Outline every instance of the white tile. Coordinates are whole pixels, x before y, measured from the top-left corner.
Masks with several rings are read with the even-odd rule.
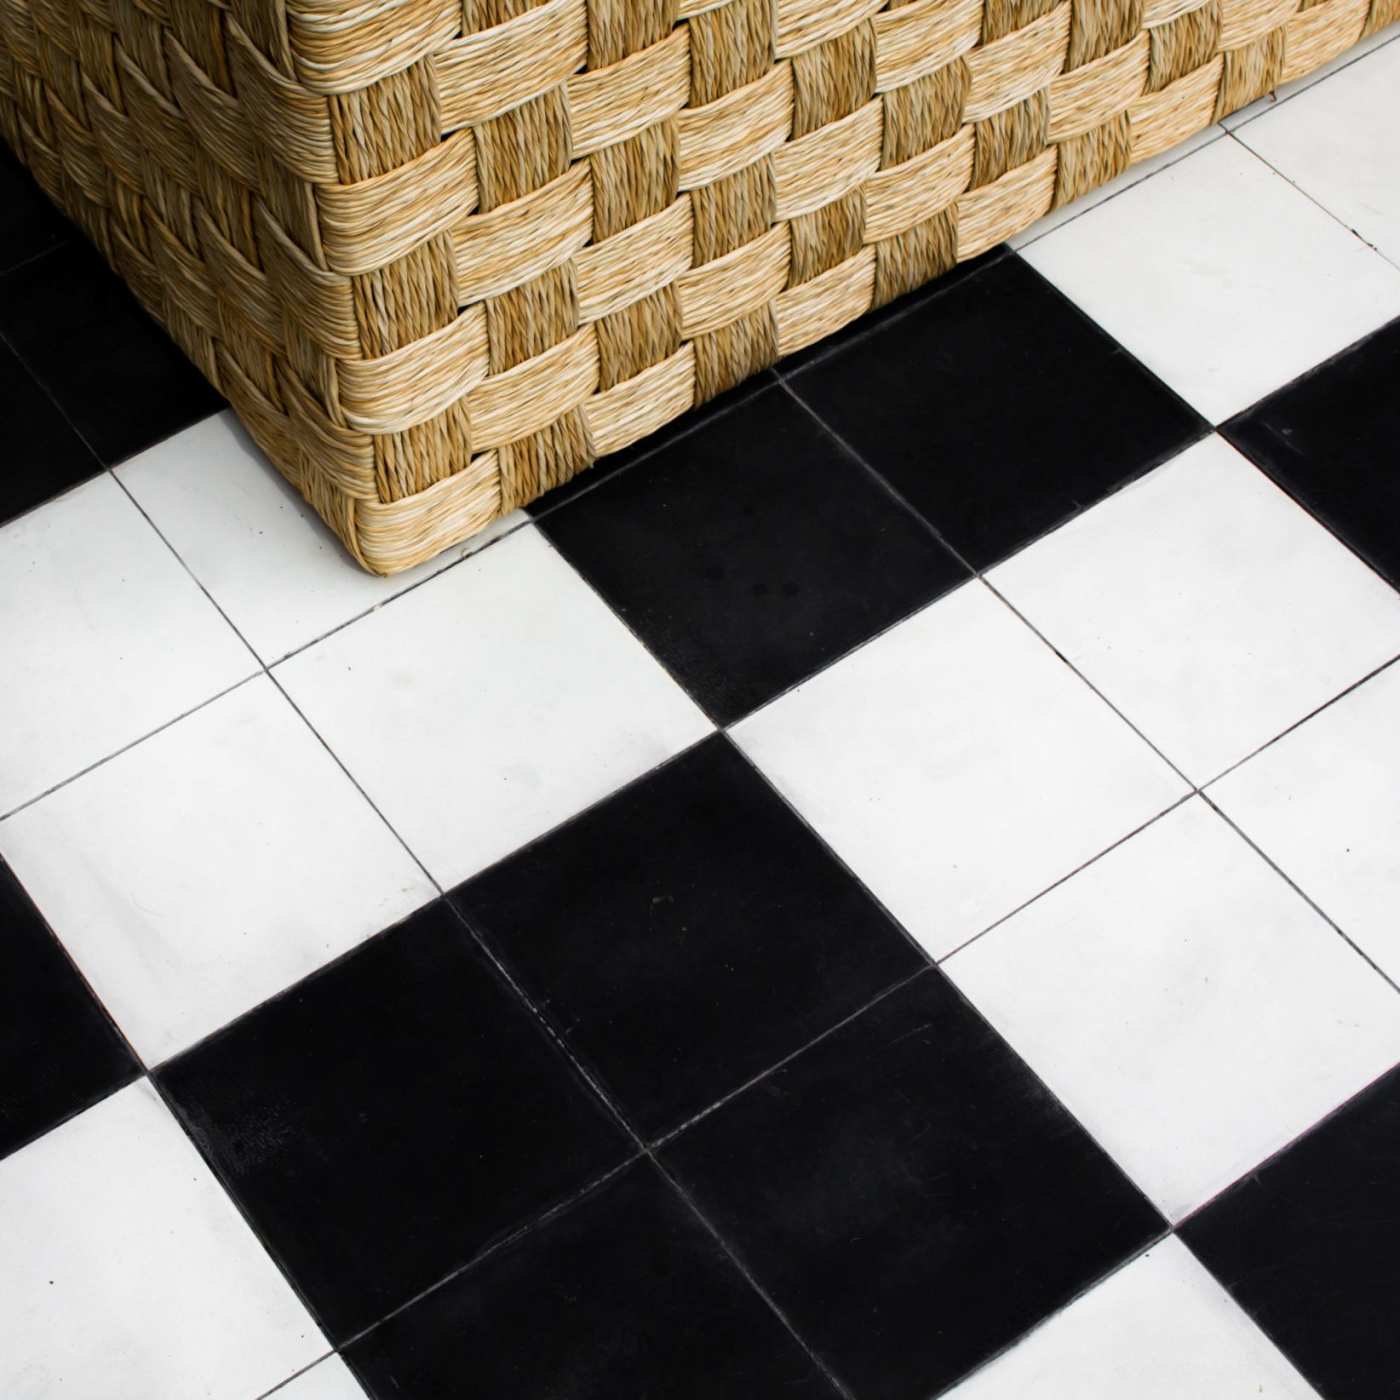
[[[1177,1220],[1229,1185],[1400,1060],[1400,996],[1200,798],[1191,799],[947,961],[945,971],[1165,1214]]]
[[[1400,272],[1236,141],[1228,139],[1211,143],[1028,246],[1022,256],[1210,420],[1218,424],[1400,313]]]
[[[735,727],[736,741],[933,957],[945,955],[1176,801],[1185,787],[1139,738],[980,583],[971,583],[905,621]]]
[[[1212,124],[1194,133],[1178,144],[1130,167],[1123,174],[1061,206],[1010,238],[1008,242],[1014,249],[1021,249],[1159,171],[1174,164],[1214,141],[1223,139],[1225,133],[1221,126]]]
[[[1316,1393],[1180,1242],[1170,1237],[1114,1274],[949,1394],[948,1400],[1135,1400],[1317,1400]]]
[[[1239,132],[1239,139],[1391,260],[1400,263],[1400,44],[1390,44],[1252,123]]]
[[[1212,436],[993,570],[988,579],[1175,764],[1199,784],[1218,775],[1400,651],[1400,596],[1219,437]]]
[[[1390,25],[1350,48],[1336,58],[1307,74],[1281,86],[1272,94],[1267,95],[1224,118],[1219,125],[1232,132],[1263,115],[1276,110],[1287,101],[1355,63],[1363,56],[1400,38],[1400,26]]]
[[[116,472],[166,538],[260,656],[269,664],[389,599],[525,522],[524,512],[516,512],[465,543],[416,568],[388,579],[372,576],[357,566],[337,539],[259,451],[229,412],[209,418],[123,464]]]
[[[255,672],[257,662],[112,479],[105,474],[0,529],[0,647],[5,677],[0,689],[0,813],[14,808]]]
[[[339,1356],[332,1355],[274,1392],[267,1400],[365,1400],[365,1393]]]
[[[0,1393],[15,1400],[250,1400],[330,1349],[314,1323],[147,1081],[141,1080],[0,1162],[0,1220],[4,1221],[0,1269]]]
[[[292,697],[439,882],[454,885],[709,733],[709,721],[532,525],[284,663],[277,672]]]
[[[432,885],[271,681],[260,676],[0,823],[0,849],[100,997],[148,1065],[166,1059],[434,897]]]
[[[1400,667],[1391,666],[1211,786],[1210,796],[1390,977],[1400,980],[1400,717]]]

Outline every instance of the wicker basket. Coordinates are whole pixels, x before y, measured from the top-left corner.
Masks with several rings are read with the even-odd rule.
[[[389,574],[425,559],[748,375],[982,251],[1054,208],[1323,61],[1400,16],[1396,0],[580,0],[0,0],[0,132],[238,411],[249,432],[368,569]]]

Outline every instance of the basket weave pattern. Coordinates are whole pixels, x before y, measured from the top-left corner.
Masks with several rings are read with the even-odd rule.
[[[1040,216],[1331,57],[1400,16],[1400,0],[454,0],[0,0],[0,132],[237,410],[255,439],[369,570],[389,573],[423,560],[746,376],[986,249]]]

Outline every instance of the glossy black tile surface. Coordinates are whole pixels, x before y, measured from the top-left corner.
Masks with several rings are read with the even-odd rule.
[[[668,447],[639,470],[621,474],[540,523],[552,541],[716,720],[729,723],[964,579],[964,568],[781,387],[772,387]]]
[[[503,986],[453,912],[437,901],[327,970],[290,990],[164,1067],[157,1076],[202,1148],[335,1339],[347,1338],[588,1183],[628,1155],[628,1141],[521,1003]]]
[[[27,511],[102,470],[102,465],[47,395],[5,344],[0,343],[0,403],[6,438],[0,456],[0,523]]]
[[[1400,1392],[1400,1332],[1395,1325],[1400,1298],[1400,1071],[1395,1069],[1302,1139],[1221,1196],[1178,1230],[1186,1243],[1327,1400],[1377,1400]]]
[[[1399,319],[1227,423],[1221,432],[1395,586],[1400,588],[1400,323]]]
[[[862,457],[884,475],[970,564],[984,569],[1173,454],[1207,430],[1202,419],[1016,255],[1006,255],[838,354],[827,356],[791,378],[792,386]]]
[[[109,466],[221,408],[222,400],[167,335],[145,312],[93,249],[84,242],[70,242],[0,278],[0,333],[104,463]]]
[[[0,861],[0,1158],[138,1076],[140,1067],[7,866]]]
[[[766,370],[708,401],[691,409],[627,447],[601,457],[574,478],[527,504],[525,508],[530,515],[539,517],[582,494],[604,481],[723,414],[777,381],[773,371]]]
[[[382,1325],[348,1350],[347,1358],[376,1400],[432,1400],[464,1394],[525,1400],[761,1400],[835,1400],[835,1390],[654,1166],[638,1162],[562,1214],[472,1268]]]
[[[654,1139],[767,1069],[924,964],[923,957],[724,737],[717,735],[568,825],[460,888],[453,897],[643,1135]]]
[[[0,140],[0,274],[65,240],[79,236],[70,223],[49,201],[38,186]]]
[[[1163,1230],[1156,1212],[1013,1053],[937,972],[930,972],[896,992],[688,1130],[663,1150],[663,1159],[814,1350],[862,1400],[916,1400],[933,1395],[1037,1322]]]

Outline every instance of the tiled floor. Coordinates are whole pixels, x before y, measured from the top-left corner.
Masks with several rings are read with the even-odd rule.
[[[0,163],[0,655],[0,1396],[5,1400],[836,1400],[1382,1400],[1400,1389],[1400,37],[1392,30],[1277,100],[1248,110],[883,314],[802,355],[414,573],[385,582],[358,573],[163,338],[12,165]]]

